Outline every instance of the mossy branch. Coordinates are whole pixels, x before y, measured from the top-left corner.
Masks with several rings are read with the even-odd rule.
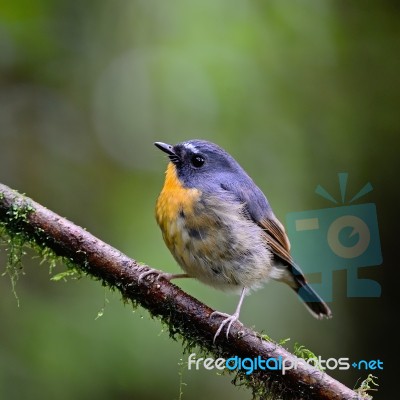
[[[234,356],[253,359],[259,356],[264,359],[280,357],[297,363],[297,369],[288,370],[284,375],[279,371],[258,371],[249,375],[238,371],[234,383],[248,386],[252,389],[254,397],[289,399],[319,399],[342,400],[359,399],[363,397],[326,374],[302,361],[279,345],[264,339],[254,331],[238,323],[233,324],[228,341],[223,334],[213,344],[213,337],[221,322],[221,318],[209,319],[213,310],[189,295],[173,284],[165,280],[144,279],[138,283],[139,274],[138,267],[144,267],[135,261],[78,226],[4,185],[0,184],[0,222],[2,230],[12,239],[17,237],[19,242],[29,244],[47,254],[48,249],[71,263],[83,272],[99,280],[108,287],[119,290],[124,298],[147,309],[153,317],[159,318],[167,324],[172,337],[181,336],[186,347],[198,346],[204,351],[211,354],[216,358],[221,357],[228,358]]]

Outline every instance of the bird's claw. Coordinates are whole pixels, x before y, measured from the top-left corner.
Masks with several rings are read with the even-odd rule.
[[[143,267],[139,267],[138,270],[139,272],[144,271],[139,275],[138,279],[138,283],[140,284],[144,278],[152,274],[157,275],[154,280],[156,282],[163,278],[169,281],[175,277],[177,276],[175,275],[170,273],[166,273],[153,268]]]
[[[139,272],[143,271],[145,271],[141,273],[138,278],[138,283],[141,283],[144,278],[148,276],[153,274],[158,275],[155,279],[155,280],[159,280],[162,276],[164,274],[160,271],[156,269],[144,267],[139,267],[138,270]]]
[[[217,338],[220,334],[223,328],[227,325],[226,330],[226,338],[229,339],[229,332],[233,323],[239,320],[239,314],[235,313],[231,315],[229,314],[216,311],[214,311],[210,316],[209,318],[213,318],[215,316],[220,316],[225,317],[225,318],[220,325],[214,336],[213,341],[214,344]]]

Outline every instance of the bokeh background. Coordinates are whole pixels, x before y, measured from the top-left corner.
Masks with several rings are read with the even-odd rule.
[[[0,2],[0,180],[78,224],[135,259],[171,272],[180,270],[165,247],[153,215],[154,203],[162,184],[166,159],[152,144],[155,140],[173,143],[186,139],[201,138],[217,142],[235,156],[267,195],[278,217],[284,222],[286,213],[329,207],[330,203],[313,193],[318,183],[339,198],[337,172],[349,172],[349,190],[353,195],[369,180],[375,190],[359,201],[377,204],[384,265],[362,268],[358,274],[378,281],[382,287],[382,298],[347,298],[345,270],[334,274],[333,320],[315,321],[285,286],[273,283],[246,299],[240,320],[278,340],[289,337],[288,348],[299,342],[324,358],[381,359],[386,364],[384,371],[331,371],[332,375],[351,387],[373,372],[380,385],[376,398],[389,398],[397,383],[388,377],[397,341],[391,324],[397,313],[390,292],[396,289],[398,211],[400,106],[399,7],[394,1],[277,0],[123,1],[16,0]],[[151,319],[146,311],[125,306],[119,297],[88,278],[51,283],[48,268],[30,253],[24,260],[24,275],[16,285],[21,307],[17,307],[8,276],[0,278],[0,399],[110,399],[178,399],[182,372],[184,399],[223,398],[249,398],[251,394],[230,384],[231,376],[218,376],[215,371],[189,371],[178,363],[188,360],[179,342],[172,341],[159,321]],[[238,297],[217,292],[196,282],[181,282],[177,284],[215,309],[231,312],[235,307]],[[0,252],[0,265],[5,265],[6,254],[3,247]],[[104,309],[102,318],[95,318]]]

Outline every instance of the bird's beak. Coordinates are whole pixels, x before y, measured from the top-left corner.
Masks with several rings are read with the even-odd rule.
[[[155,142],[154,145],[161,150],[167,154],[171,162],[177,166],[178,165],[182,162],[181,161],[180,155],[177,154],[173,146],[162,142]]]
[[[161,150],[170,156],[176,156],[176,154],[174,151],[173,146],[162,142],[155,142],[154,145]]]

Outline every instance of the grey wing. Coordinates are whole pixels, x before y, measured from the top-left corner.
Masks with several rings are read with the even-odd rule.
[[[276,218],[264,194],[252,180],[247,176],[245,177],[249,179],[243,179],[239,181],[226,179],[220,186],[224,190],[235,196],[239,202],[244,204],[249,217],[251,219],[258,224],[261,220],[269,218],[276,219]]]
[[[294,276],[297,281],[305,282],[304,276],[300,268],[294,262],[290,253],[290,243],[286,233],[284,227],[274,214],[271,207],[262,191],[250,179],[250,182],[243,181],[236,183],[228,182],[221,184],[221,187],[235,196],[240,202],[244,203],[248,217],[263,229],[265,236],[265,240],[272,251],[277,261],[283,266],[287,267],[291,276]]]

